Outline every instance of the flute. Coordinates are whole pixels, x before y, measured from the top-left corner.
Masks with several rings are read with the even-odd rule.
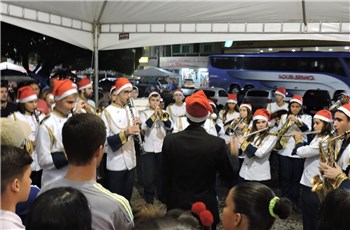
[[[305,132],[301,132],[302,135],[317,134],[320,132],[318,131],[307,131]],[[282,135],[285,137],[289,137],[294,136],[294,135],[290,133],[288,134]]]
[[[245,135],[244,134],[244,138],[246,138],[253,135],[264,131],[268,129],[269,129],[269,127],[265,127],[267,128],[264,128],[260,130],[254,131],[256,132],[249,133]]]

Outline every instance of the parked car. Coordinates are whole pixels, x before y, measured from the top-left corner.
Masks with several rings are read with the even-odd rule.
[[[225,89],[221,88],[211,87],[209,88],[203,88],[195,90],[195,92],[199,90],[203,90],[205,94],[207,97],[208,98],[214,101],[214,103],[216,103],[218,109],[222,109],[225,104],[227,100],[228,95]]]
[[[185,79],[183,83],[182,88],[190,88],[194,89],[195,88],[195,84],[193,80],[194,79]]]
[[[307,90],[304,95],[303,98],[303,106],[304,112],[308,114],[313,115],[318,111],[324,109],[328,109],[332,103],[330,95],[328,91],[324,90]]]
[[[255,89],[249,89],[246,93],[243,100],[243,103],[248,103],[252,105],[253,112],[254,110],[261,108],[266,108],[269,103],[274,102],[275,102],[275,99],[274,94],[275,90],[271,90]]]

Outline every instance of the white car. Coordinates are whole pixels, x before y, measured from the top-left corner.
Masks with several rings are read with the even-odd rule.
[[[201,88],[195,91],[202,90],[203,90],[207,97],[208,98],[212,100],[216,103],[218,109],[219,109],[223,108],[227,100],[228,95],[225,89],[221,88],[212,87],[208,88]]]

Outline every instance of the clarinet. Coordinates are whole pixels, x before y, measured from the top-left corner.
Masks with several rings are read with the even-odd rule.
[[[140,147],[141,154],[145,153],[144,149],[143,144],[142,138],[140,133],[136,135],[134,135],[134,139],[139,145],[139,149]],[[135,118],[132,108],[133,108],[133,107],[132,103],[130,99],[130,97],[127,101],[127,105],[128,105],[131,116],[131,118],[134,122]]]

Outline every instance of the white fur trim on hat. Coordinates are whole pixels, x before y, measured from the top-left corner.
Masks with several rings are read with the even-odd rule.
[[[262,115],[257,115],[253,117],[253,120],[264,120],[268,122],[268,118]]]
[[[198,123],[199,123],[206,120],[210,115],[210,113],[208,110],[208,114],[205,116],[201,117],[197,117],[191,116],[186,110],[186,113],[185,113],[188,118],[192,121]]]
[[[293,98],[295,99],[291,99],[290,102],[290,103],[295,102],[301,105],[302,105],[302,102],[300,100]]]
[[[120,88],[115,90],[115,94],[119,95],[120,92],[129,87],[130,88],[132,89],[132,84],[130,83],[126,83],[128,84],[125,84],[121,87]]]
[[[313,118],[315,119],[316,118],[324,121],[329,123],[333,121],[333,120],[327,118],[323,116],[316,114],[316,116],[315,114]]]
[[[154,95],[160,96],[160,94],[159,93],[154,91],[155,92],[152,92],[150,93],[148,98],[149,98]]]
[[[286,97],[286,95],[276,90],[275,93],[276,94],[280,95],[284,97]]]
[[[33,95],[31,95],[27,97],[22,99],[18,99],[18,102],[21,103],[25,103],[35,100],[37,100],[37,95],[35,94]]]
[[[228,102],[226,103],[233,103],[237,104],[237,101],[232,99],[230,99],[226,101]]]
[[[86,85],[78,88],[80,89],[78,90],[82,90],[87,88],[92,87],[92,83]]]
[[[350,111],[346,108],[343,106],[340,107],[336,110],[339,110],[343,112],[350,118]]]
[[[77,89],[75,88],[68,90],[65,92],[60,96],[55,96],[55,101],[59,101],[65,98],[66,97],[67,97],[72,94],[78,93]]]

